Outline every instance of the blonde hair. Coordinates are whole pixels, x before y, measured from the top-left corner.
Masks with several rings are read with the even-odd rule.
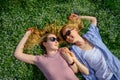
[[[81,19],[76,19],[78,20],[68,20],[68,22],[61,28],[60,32],[60,36],[64,39],[63,35],[63,31],[67,29],[67,28],[79,30],[79,31],[84,28],[83,23]]]
[[[43,41],[44,43],[46,39],[49,34],[53,34],[57,36],[59,36],[60,27],[55,24],[57,23],[54,23],[49,25],[47,24],[43,29],[33,28],[34,30],[32,34],[31,32],[31,34],[28,38],[28,40],[27,40],[25,45],[24,48],[31,48],[35,46],[36,45],[40,45],[44,50],[44,46],[42,45]],[[61,38],[60,37],[60,39],[61,39]]]

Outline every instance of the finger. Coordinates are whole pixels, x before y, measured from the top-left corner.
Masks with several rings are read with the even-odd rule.
[[[62,56],[63,58],[67,59],[68,56],[67,53],[63,53]]]
[[[64,56],[66,56],[67,52],[63,51],[60,53]]]
[[[62,48],[57,49],[61,52],[64,52],[64,46],[63,48]]]
[[[74,14],[72,14],[69,16],[69,20],[72,20],[74,16]]]
[[[34,30],[33,28],[28,28],[27,31],[31,31],[31,33],[35,31]]]
[[[65,54],[69,54],[72,58],[73,56],[71,52],[68,48],[67,48],[64,49]]]
[[[73,55],[70,51],[69,54],[72,58],[73,56]]]
[[[67,48],[64,49],[68,52],[71,51]]]

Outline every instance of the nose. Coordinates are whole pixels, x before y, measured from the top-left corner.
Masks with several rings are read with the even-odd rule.
[[[69,40],[70,38],[70,36],[66,36],[66,40]]]
[[[55,43],[58,43],[57,39],[56,41],[55,39]]]
[[[66,36],[66,39],[68,39],[68,36]]]
[[[55,44],[59,44],[59,42],[57,41],[55,41]]]

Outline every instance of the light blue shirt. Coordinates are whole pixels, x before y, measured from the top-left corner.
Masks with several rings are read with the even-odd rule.
[[[95,26],[91,24],[89,28],[89,29],[86,34],[83,35],[84,39],[85,38],[96,47],[99,49],[104,57],[105,60],[110,70],[115,76],[117,79],[118,80],[120,80],[120,63],[119,59],[112,54],[105,45],[102,41],[101,36],[100,36],[98,27]],[[84,64],[89,68],[89,73],[91,74],[87,75],[82,74],[86,80],[98,80],[95,74],[96,74],[95,70],[89,65],[87,61],[83,58],[82,51],[78,46],[74,45],[73,44],[70,48],[70,50],[74,53],[78,60]]]
[[[89,65],[95,72],[95,75],[98,80],[110,80],[113,75],[113,74],[106,63],[104,56],[103,56],[101,51],[96,47],[95,47],[91,50],[85,50],[84,52],[84,50],[81,52],[83,57]]]

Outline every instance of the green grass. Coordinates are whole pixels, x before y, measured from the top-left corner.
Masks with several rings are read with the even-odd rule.
[[[0,79],[5,80],[45,80],[44,76],[43,75],[38,68],[32,65],[21,62],[14,57],[13,55],[15,48],[20,40],[24,34],[27,28],[32,27],[42,28],[46,23],[51,23],[56,20],[58,24],[63,24],[66,22],[68,14],[75,12],[79,14],[80,15],[89,15],[97,17],[98,21],[98,24],[100,31],[102,37],[104,42],[113,53],[114,54],[120,59],[120,20],[119,22],[120,16],[120,1],[118,0],[114,0],[108,1],[110,0],[105,0],[104,4],[101,4],[101,1],[99,0],[95,2],[91,0],[0,0],[0,24],[1,22],[0,27]],[[41,54],[42,51],[37,47],[30,51],[30,52],[34,54]],[[81,78],[81,75],[79,74],[77,75]],[[86,26],[89,24],[85,24]],[[82,80],[83,80],[83,78],[81,79]]]

